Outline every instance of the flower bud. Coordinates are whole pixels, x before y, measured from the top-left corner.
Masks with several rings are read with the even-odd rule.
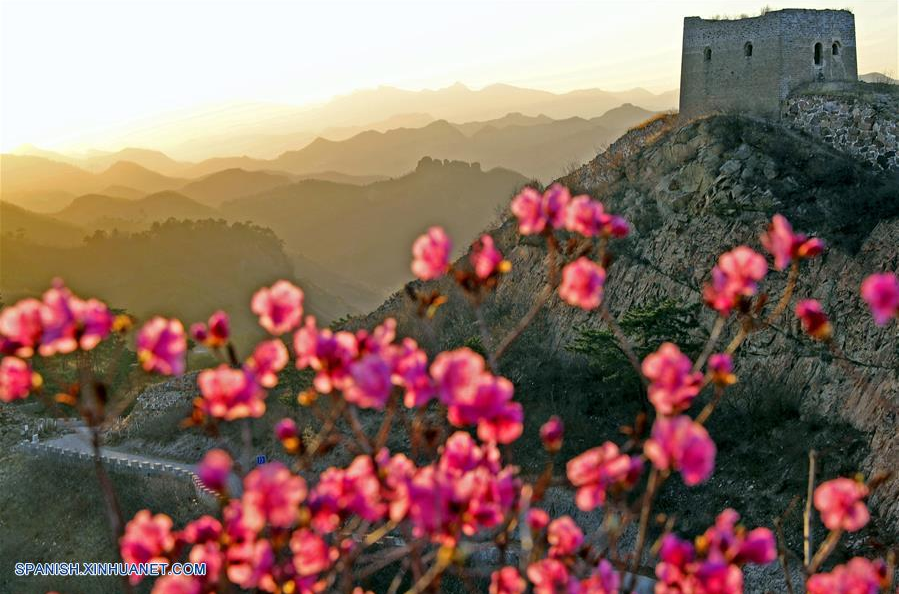
[[[564,431],[564,424],[558,416],[552,416],[540,429],[540,437],[545,449],[551,453],[556,453],[561,449]]]

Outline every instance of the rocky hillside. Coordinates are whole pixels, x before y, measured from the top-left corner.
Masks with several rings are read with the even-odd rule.
[[[738,373],[743,379],[711,428],[720,450],[720,463],[712,485],[721,495],[707,494],[709,503],[734,505],[761,523],[781,512],[791,497],[802,492],[808,448],[818,448],[830,475],[851,472],[851,464],[860,462],[866,475],[893,467],[899,454],[896,328],[876,328],[857,292],[863,276],[873,271],[899,268],[899,180],[895,174],[880,172],[807,136],[776,126],[731,116],[718,116],[675,127],[673,120],[662,118],[626,135],[606,153],[561,180],[575,190],[589,192],[634,223],[633,235],[617,248],[607,283],[607,300],[615,316],[666,297],[688,306],[701,303],[700,291],[719,253],[743,242],[760,249],[758,237],[773,213],[783,213],[802,231],[823,237],[830,247],[822,257],[804,265],[796,296],[818,298],[834,319],[836,340],[845,357],[837,359],[804,337],[790,314],[771,329],[755,335],[740,348]],[[616,435],[618,425],[639,409],[632,403],[613,399],[599,378],[584,374],[584,357],[568,352],[580,326],[601,327],[599,316],[570,307],[554,298],[503,361],[501,370],[516,381],[517,395],[524,403],[531,433],[550,413],[567,411],[585,446]],[[525,313],[545,281],[543,246],[518,237],[510,220],[494,232],[514,271],[484,308],[495,337],[501,335]],[[464,302],[451,292],[452,300],[436,315],[434,331],[425,331],[408,296],[396,294],[360,325],[391,315],[399,318],[401,332],[432,338],[430,348],[445,348],[476,342],[477,328]],[[871,499],[889,532],[899,527],[899,476],[893,476]],[[771,273],[767,286],[776,296],[783,287],[785,274]],[[699,335],[711,327],[714,316],[704,311],[699,318]],[[668,492],[669,504],[683,493]],[[439,288],[450,291],[445,280]]]
[[[876,328],[858,294],[859,283],[868,272],[899,268],[899,205],[896,200],[899,178],[829,147],[818,139],[781,127],[732,116],[716,116],[679,126],[673,117],[661,117],[630,131],[607,151],[561,180],[577,191],[587,191],[633,222],[632,236],[615,246],[615,258],[609,269],[606,299],[615,317],[667,298],[698,313],[689,333],[702,340],[712,326],[713,315],[701,307],[700,291],[719,253],[743,242],[760,249],[758,236],[774,212],[784,213],[798,229],[824,238],[829,246],[823,257],[805,263],[795,298],[817,297],[832,316],[840,357],[805,338],[790,314],[770,329],[752,336],[738,352],[738,383],[707,425],[719,449],[715,472],[708,484],[688,489],[677,480],[668,481],[660,494],[659,511],[676,515],[680,531],[698,533],[712,521],[716,511],[729,506],[739,510],[748,525],[769,525],[805,490],[808,450],[818,450],[820,479],[850,475],[860,469],[867,475],[892,468],[899,454],[897,423],[899,353],[895,327]],[[644,408],[616,371],[600,370],[570,348],[583,329],[603,327],[598,315],[564,305],[554,296],[501,361],[500,371],[515,382],[517,399],[525,406],[525,433],[513,452],[516,462],[532,471],[541,468],[544,455],[536,437],[538,426],[554,413],[567,422],[563,459],[608,439],[623,441],[618,429]],[[472,311],[446,278],[433,283],[411,283],[410,291],[440,290],[451,297],[431,321],[421,319],[407,291],[398,292],[371,314],[348,321],[349,328],[370,327],[389,315],[398,318],[399,334],[415,336],[429,351],[482,344]],[[519,237],[509,219],[491,232],[514,268],[482,307],[495,342],[527,312],[545,282],[545,250],[540,242]],[[170,453],[172,420],[184,417],[194,393],[175,382],[157,389],[174,393],[161,412],[145,401],[128,420],[137,429],[123,437],[126,443]],[[836,557],[868,552],[879,543],[895,543],[899,527],[899,477],[893,476],[871,498],[876,517],[869,527],[844,541]],[[789,549],[801,551],[801,517],[795,512],[784,521]],[[783,583],[775,566],[746,591],[780,590]],[[565,493],[546,504],[551,513],[577,513]],[[765,285],[776,297],[783,288],[785,274],[773,272]],[[166,418],[166,431],[155,432],[140,423]],[[184,443],[177,456],[196,451]],[[306,412],[294,411],[302,422]]]

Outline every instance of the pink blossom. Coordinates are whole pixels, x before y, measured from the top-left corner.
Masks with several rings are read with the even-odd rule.
[[[557,452],[561,449],[564,432],[564,425],[561,419],[557,416],[553,415],[549,420],[540,427],[540,437],[545,449],[550,452]]]
[[[191,547],[188,556],[188,560],[192,563],[206,564],[206,572],[204,576],[195,578],[202,584],[214,584],[218,582],[225,563],[225,555],[219,543],[214,541],[207,541]]]
[[[542,211],[548,225],[554,228],[559,229],[564,228],[568,205],[571,199],[569,189],[557,183],[550,186],[543,194],[541,204]]]
[[[491,575],[491,582],[489,588],[489,594],[524,594],[526,587],[526,582],[521,576],[517,568],[511,566],[507,566],[495,571]]]
[[[286,280],[279,280],[270,287],[263,287],[254,294],[251,301],[251,309],[259,318],[259,325],[275,337],[295,329],[300,324],[303,312],[304,294],[302,290]]]
[[[247,540],[229,545],[226,553],[227,567],[227,576],[230,581],[241,588],[248,590],[256,588],[274,593],[276,586],[272,574],[275,563],[275,555],[268,540]]]
[[[201,322],[190,325],[190,336],[196,341],[213,348],[218,348],[227,344],[230,334],[230,323],[228,315],[223,311],[219,310],[212,314],[206,323]]]
[[[168,563],[166,556],[174,545],[175,539],[171,532],[172,524],[171,518],[164,514],[151,515],[149,510],[144,509],[139,511],[126,525],[119,544],[121,556],[125,563]],[[129,577],[132,584],[137,584],[143,577],[136,574]]]
[[[868,494],[868,487],[860,482],[846,478],[837,478],[820,484],[815,490],[813,500],[815,507],[820,513],[822,522],[829,530],[836,530],[857,531],[869,522],[869,512],[863,500]]]
[[[490,235],[484,234],[473,244],[470,256],[470,261],[477,277],[483,279],[487,279],[495,273],[498,267],[503,260],[502,254],[496,249],[494,241]]]
[[[692,371],[692,362],[674,343],[666,342],[661,345],[659,349],[645,358],[640,369],[649,381],[648,396],[658,413],[664,415],[676,414],[688,408],[701,389],[703,373]]]
[[[426,353],[418,347],[416,341],[410,338],[405,338],[400,345],[395,345],[391,351],[392,367],[392,380],[395,385],[401,386],[405,390],[404,399],[405,406],[409,408],[424,406],[434,395],[434,387],[428,372],[428,358]]]
[[[280,441],[296,438],[298,435],[297,426],[293,419],[287,418],[283,418],[276,424],[274,429],[276,437]]]
[[[520,404],[511,402],[514,391],[514,387],[508,379],[483,372],[475,381],[473,393],[467,389],[455,391],[455,395],[448,404],[447,420],[456,427],[478,424],[478,437],[485,441],[495,441],[501,443],[511,443],[521,435],[522,429],[523,412]]]
[[[722,315],[727,315],[739,302],[741,298],[754,295],[758,288],[758,282],[767,274],[767,264],[763,256],[746,246],[740,246],[721,255],[716,266],[712,270],[712,281],[704,289],[704,298],[707,304]]]
[[[731,356],[726,353],[717,353],[711,355],[708,360],[707,368],[712,382],[717,385],[723,387],[735,383],[737,379],[733,372],[733,361]]]
[[[336,558],[337,551],[330,548],[321,537],[309,529],[302,528],[295,531],[291,536],[289,545],[293,555],[293,565],[299,576],[304,577],[318,574],[328,569]]]
[[[208,340],[209,344],[214,347],[223,346],[227,343],[230,336],[230,322],[229,317],[226,312],[220,310],[213,313],[208,320],[208,329],[209,333]]]
[[[202,483],[208,488],[215,491],[222,492],[226,490],[233,463],[231,456],[225,451],[221,449],[213,449],[208,451],[201,462],[197,465],[197,473]]]
[[[16,357],[3,357],[0,363],[0,401],[7,402],[26,398],[34,384],[40,384],[40,376],[32,371],[30,363]]]
[[[602,559],[590,577],[581,582],[580,594],[618,594],[620,586],[620,576],[618,572],[607,559]]]
[[[552,521],[548,527],[547,536],[547,540],[550,546],[549,553],[550,557],[563,557],[574,555],[580,548],[583,543],[584,537],[583,533],[570,516],[565,515]]]
[[[450,404],[457,400],[471,400],[477,387],[478,382],[485,369],[485,363],[482,357],[467,347],[450,351],[446,351],[438,354],[431,366],[430,373],[436,385],[438,395],[443,404]]]
[[[3,346],[1,352],[22,357],[30,357],[39,343],[42,332],[41,311],[42,305],[40,301],[32,298],[22,300],[11,306],[4,308],[0,314],[0,342]]]
[[[359,455],[346,469],[331,467],[323,472],[318,483],[309,495],[309,507],[312,513],[312,527],[322,533],[331,532],[337,528],[342,520],[346,519],[351,514],[355,514],[369,521],[375,521],[381,518],[387,511],[381,497],[381,485],[370,456]]]
[[[547,558],[527,566],[527,576],[533,585],[533,594],[556,594],[563,593],[574,594],[578,589],[578,583],[569,574],[568,570],[564,564],[554,558]]]
[[[183,540],[189,543],[198,544],[214,541],[218,541],[222,533],[222,525],[217,519],[209,515],[203,515],[185,526],[180,535]]]
[[[513,467],[500,468],[500,455],[494,444],[477,445],[468,433],[456,432],[446,442],[437,463],[418,469],[405,485],[408,498],[407,514],[413,526],[413,533],[418,536],[428,536],[432,541],[454,546],[461,534],[472,536],[481,530],[497,527],[514,507],[520,488]]]
[[[566,223],[567,208],[571,198],[569,190],[560,184],[554,184],[541,195],[536,189],[525,187],[513,200],[511,204],[512,213],[517,217],[519,224],[519,232],[523,235],[538,234],[547,229],[563,229]]]
[[[740,516],[735,510],[728,508],[719,513],[713,526],[707,529],[702,538],[704,546],[703,554],[711,561],[722,561],[739,565],[749,562],[757,564],[768,564],[776,559],[776,545],[773,533],[768,528],[757,528],[747,533],[743,527],[737,525]]]
[[[547,221],[542,209],[542,196],[538,191],[530,187],[525,187],[521,191],[512,201],[511,206],[512,213],[517,217],[519,225],[519,232],[523,235],[539,234],[545,229]]]
[[[704,427],[686,416],[657,418],[653,426],[650,439],[645,443],[644,453],[658,470],[676,469],[681,472],[685,484],[692,486],[705,481],[710,475],[714,467],[716,448]]]
[[[190,337],[198,343],[205,344],[209,337],[209,332],[206,323],[202,322],[197,322],[190,325],[189,332]]]
[[[549,523],[549,517],[546,511],[538,508],[530,508],[528,511],[526,520],[531,529],[535,531],[539,531],[546,527]]]
[[[266,524],[279,528],[288,528],[297,520],[299,504],[305,499],[307,491],[306,484],[303,478],[292,474],[285,466],[278,462],[272,462],[258,467],[249,473],[244,479],[244,493],[242,499],[243,521],[247,527],[259,533]]]
[[[682,540],[673,534],[669,533],[663,537],[659,552],[659,562],[656,566],[655,573],[659,581],[656,589],[659,594],[679,594],[683,592],[690,592],[695,586],[695,581],[690,574],[695,570],[694,560],[695,552],[693,545],[689,542]]]
[[[588,450],[567,462],[566,471],[568,479],[577,489],[575,501],[580,510],[590,511],[604,504],[607,490],[613,486],[629,488],[636,483],[642,471],[642,461],[637,457],[631,457],[621,452],[618,446],[612,442],[608,441],[599,446]]]
[[[362,408],[384,409],[392,390],[391,373],[391,368],[383,358],[375,354],[368,354],[351,364],[349,369],[352,380],[344,389],[344,396],[347,401]]]
[[[197,377],[197,381],[202,397],[202,407],[205,413],[211,416],[229,421],[249,417],[260,417],[265,411],[265,401],[266,393],[256,381],[252,373],[244,369],[233,369],[224,363],[216,368],[202,371]]]
[[[347,383],[349,376],[349,365],[358,353],[357,339],[353,334],[343,331],[335,333],[328,329],[317,330],[314,317],[308,316],[304,325],[294,335],[294,349],[296,356],[296,365],[298,369],[310,368],[317,372],[313,383],[316,390],[322,393],[329,393],[335,388],[339,389]]]
[[[589,237],[595,237],[600,231],[604,216],[604,211],[601,203],[593,200],[588,195],[580,195],[573,198],[569,204],[566,212],[565,227],[568,230]]]
[[[796,316],[801,320],[803,330],[813,338],[820,340],[828,340],[832,333],[832,328],[827,316],[819,302],[813,299],[801,300],[796,306],[795,311]]]
[[[486,442],[493,442],[507,444],[514,442],[520,437],[523,431],[523,408],[521,404],[516,402],[505,402],[495,410],[491,416],[483,418],[478,422],[477,431],[478,438]]]
[[[80,347],[84,350],[90,350],[108,335],[112,327],[113,318],[106,305],[96,299],[82,300],[72,294],[58,278],[52,287],[44,293],[40,311],[42,331],[39,353],[44,356],[50,356],[57,353],[69,353]]]
[[[869,276],[864,280],[861,286],[861,294],[871,310],[876,324],[881,326],[886,324],[899,313],[899,278],[892,272],[876,273]]]
[[[165,375],[179,375],[185,372],[185,355],[187,344],[184,328],[180,321],[176,319],[167,319],[157,315],[145,323],[138,333],[136,341],[138,358],[146,372],[156,372]]]
[[[606,276],[605,270],[600,266],[586,257],[581,257],[563,267],[562,276],[562,281],[559,288],[559,294],[562,299],[571,305],[588,310],[594,309],[599,306],[603,296],[603,288]]]
[[[809,578],[806,584],[806,594],[877,594],[889,583],[888,566],[881,560],[872,561],[859,557],[855,557],[845,564],[836,566],[831,572],[815,574]]]
[[[761,241],[766,250],[774,256],[776,270],[784,270],[790,263],[793,258],[801,259],[815,256],[821,253],[824,247],[823,241],[816,238],[808,239],[805,235],[793,232],[792,227],[785,217],[777,213],[773,218],[766,233],[761,236]]]
[[[153,584],[153,588],[150,594],[201,594],[203,589],[201,578],[185,575],[177,575],[171,574],[162,576]]]
[[[246,362],[247,369],[251,371],[259,384],[266,388],[274,388],[278,382],[278,374],[286,365],[289,359],[289,355],[286,347],[280,339],[273,339],[258,343],[253,352]]]
[[[601,230],[603,234],[611,237],[622,238],[627,236],[631,230],[628,222],[623,217],[605,214],[601,219],[602,225]]]
[[[452,250],[452,243],[444,230],[439,226],[430,227],[427,232],[416,239],[412,246],[413,260],[411,268],[416,277],[422,280],[433,280],[443,275],[449,267],[449,261]]]

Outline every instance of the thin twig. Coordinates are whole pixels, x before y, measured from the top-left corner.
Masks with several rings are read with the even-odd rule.
[[[725,325],[725,318],[721,316],[717,316],[708,339],[699,357],[697,358],[693,368],[693,373],[701,370],[709,356],[710,356],[722,332]]]
[[[659,473],[657,469],[653,468],[650,472],[641,510],[639,527],[636,545],[630,571],[633,576],[629,587],[623,591],[633,592],[636,586],[636,573],[642,562],[642,555],[645,547],[649,521],[654,497],[657,489],[661,482]]]
[[[811,529],[811,513],[813,494],[815,481],[816,461],[817,452],[813,449],[808,453],[809,465],[806,504],[803,519],[804,565],[808,567],[811,563],[812,538]]]
[[[838,543],[843,531],[842,529],[837,529],[830,532],[808,565],[806,569],[808,575],[814,574],[827,557],[831,554]]]
[[[608,309],[604,301],[600,311],[602,318],[608,324],[625,355],[640,379],[641,383],[645,385],[646,379],[643,373],[639,359],[636,354],[630,341]]]

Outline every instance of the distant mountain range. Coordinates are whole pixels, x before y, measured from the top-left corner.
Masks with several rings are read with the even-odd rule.
[[[517,173],[498,167],[485,172],[479,165],[422,158],[411,174],[363,186],[313,179],[296,181],[274,174],[229,170],[189,184],[204,203],[180,192],[168,190],[133,199],[92,193],[79,196],[64,208],[51,214],[37,214],[1,200],[4,239],[58,248],[82,246],[83,238],[100,231],[115,235],[149,231],[154,223],[176,220],[222,219],[233,222],[250,222],[273,231],[293,264],[296,277],[313,279],[322,295],[340,295],[351,308],[363,310],[374,306],[409,278],[409,247],[413,239],[430,225],[443,224],[462,250],[505,207],[512,194],[529,180]],[[215,189],[229,181],[233,186],[248,189],[269,186],[265,190],[224,202]],[[191,258],[194,247],[185,248],[184,258]],[[59,263],[60,273],[68,270]]]
[[[270,228],[284,240],[288,252],[296,252],[346,277],[373,288],[381,299],[395,290],[410,276],[410,246],[416,236],[432,225],[442,225],[453,238],[459,253],[506,208],[511,197],[528,179],[514,172],[498,168],[486,171],[475,165],[456,161],[443,161],[423,158],[413,172],[403,177],[360,187],[309,180],[226,203],[221,208],[227,219],[247,220]],[[363,309],[370,303],[352,303]]]
[[[460,83],[435,90],[410,91],[386,86],[354,92],[315,106],[296,106],[260,103],[239,103],[184,110],[138,121],[118,131],[113,141],[117,147],[133,146],[158,149],[177,160],[196,161],[223,154],[246,155],[270,160],[285,150],[300,148],[318,136],[334,140],[343,140],[362,130],[384,131],[398,127],[418,127],[437,119],[458,122],[490,120],[515,112],[531,116],[542,114],[554,119],[565,119],[573,117],[593,118],[627,102],[654,111],[675,109],[678,99],[676,90],[656,94],[639,88],[622,91],[587,89],[563,93],[556,93],[501,84],[492,85],[476,90]]]
[[[586,162],[624,131],[652,116],[653,112],[627,103],[592,119],[574,117],[557,121],[546,115],[529,116],[514,112],[497,119],[457,123],[438,120],[418,128],[396,128],[383,132],[369,130],[339,141],[319,137],[301,149],[288,151],[271,161],[246,157],[217,157],[198,163],[177,162],[161,152],[133,148],[82,159],[29,147],[2,157],[0,191],[5,200],[43,212],[57,211],[79,194],[94,193],[132,198],[145,194],[175,190],[208,205],[219,205],[225,201],[309,178],[361,185],[409,173],[422,156],[481,163],[485,168],[504,167],[545,182],[563,173],[568,164]]]

